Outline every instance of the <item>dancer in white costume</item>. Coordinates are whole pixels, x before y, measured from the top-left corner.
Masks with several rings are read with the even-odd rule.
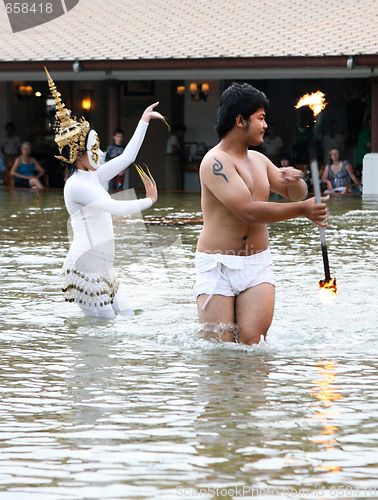
[[[114,275],[113,269],[114,251],[114,242],[112,214],[120,216],[136,213],[151,207],[157,201],[157,190],[154,180],[146,175],[141,176],[146,190],[146,198],[136,200],[118,201],[111,198],[103,185],[134,161],[142,144],[150,119],[157,118],[165,121],[163,116],[154,110],[158,103],[149,106],[144,112],[132,138],[122,154],[101,166],[104,155],[100,149],[98,135],[83,118],[79,121],[71,117],[71,113],[62,103],[53,81],[46,70],[50,88],[56,102],[56,111],[55,138],[61,154],[58,158],[70,164],[68,176],[64,189],[64,198],[67,209],[70,215],[73,232],[73,240],[63,267],[63,291],[67,301],[77,303],[85,315],[112,319],[116,313],[131,316],[133,312]]]

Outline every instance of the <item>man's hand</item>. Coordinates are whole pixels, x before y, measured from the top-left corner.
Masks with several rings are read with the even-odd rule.
[[[293,167],[287,166],[289,167],[282,167],[279,169],[282,177],[281,178],[282,183],[286,185],[289,185],[297,183],[301,178],[302,180],[302,172],[299,170]]]
[[[321,227],[327,227],[326,219],[328,214],[328,211],[326,203],[329,199],[329,195],[321,198],[321,203],[317,203],[315,198],[311,198],[304,201],[303,204],[304,209],[303,211],[303,215],[316,224]]]
[[[308,190],[307,185],[302,178],[302,171],[291,166],[278,168],[267,159],[267,164],[269,179],[272,191],[279,194],[285,198],[294,201],[304,200],[306,198]]]

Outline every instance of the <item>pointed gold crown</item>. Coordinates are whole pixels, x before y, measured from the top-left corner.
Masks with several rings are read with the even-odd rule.
[[[57,91],[55,84],[45,66],[45,69],[50,89],[56,103],[56,109],[55,122],[53,127],[55,132],[55,142],[57,143],[59,150],[61,156],[55,156],[59,159],[68,163],[73,164],[76,160],[75,151],[85,149],[85,144],[87,135],[90,130],[90,124],[82,117],[78,122],[76,117],[71,117],[71,111],[67,109],[61,100],[60,95]],[[62,151],[65,146],[69,146],[69,157],[62,156]]]

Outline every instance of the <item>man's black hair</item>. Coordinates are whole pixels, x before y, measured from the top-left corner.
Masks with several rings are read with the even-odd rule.
[[[242,115],[245,120],[248,120],[250,116],[262,107],[266,112],[269,107],[269,102],[265,94],[247,83],[240,84],[238,83],[234,83],[224,91],[220,98],[218,108],[216,129],[219,139],[222,139],[234,126],[237,116]]]

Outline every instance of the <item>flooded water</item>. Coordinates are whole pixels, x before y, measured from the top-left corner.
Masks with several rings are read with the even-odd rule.
[[[378,498],[378,355],[377,306],[378,204],[351,197],[331,199],[327,236],[331,274],[337,278],[339,294],[330,306],[321,305],[316,296],[318,281],[324,277],[318,228],[304,219],[270,225],[271,249],[277,282],[275,317],[266,342],[254,347],[218,343],[198,337],[196,305],[192,297],[194,247],[201,227],[199,195],[161,195],[157,206],[146,213],[146,226],[139,218],[115,221],[118,276],[127,288],[131,303],[138,313],[133,319],[119,317],[109,322],[81,317],[75,305],[63,302],[60,270],[67,251],[67,216],[60,191],[37,194],[26,191],[8,191],[0,190],[0,270],[1,274],[0,305],[1,390],[0,413],[0,500],[232,498]]]

